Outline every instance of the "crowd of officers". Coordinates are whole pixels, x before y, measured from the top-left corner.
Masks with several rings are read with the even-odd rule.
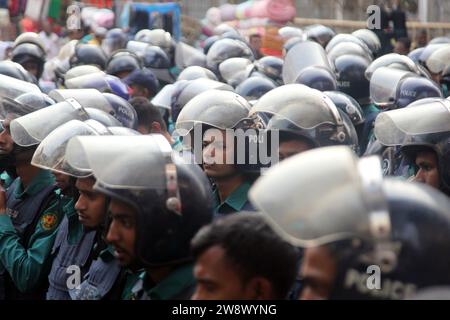
[[[301,29],[288,26],[279,30],[285,41],[282,58],[267,55],[255,61],[255,49],[234,28],[221,26],[201,50],[174,39],[164,29],[141,30],[130,39],[121,29],[109,29],[99,45],[73,40],[63,46],[56,57],[47,60],[42,42],[36,33],[23,33],[16,38],[9,58],[0,62],[0,156],[2,189],[0,193],[0,299],[98,300],[165,299],[406,299],[426,296],[449,298],[446,288],[450,283],[450,126],[450,99],[446,99],[450,77],[450,38],[438,37],[407,55],[392,53],[379,56],[380,42],[375,33],[365,28],[341,35],[320,24]],[[269,164],[250,151],[252,146],[261,151],[268,142],[273,146]],[[236,129],[251,133],[243,145],[236,143]],[[244,162],[235,160],[244,153]]]

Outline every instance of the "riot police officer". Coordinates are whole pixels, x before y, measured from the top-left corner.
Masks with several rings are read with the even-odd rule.
[[[247,193],[255,177],[253,173],[246,172],[244,166],[239,166],[238,154],[248,152],[248,150],[239,150],[238,145],[235,141],[235,129],[241,120],[247,117],[250,107],[249,103],[242,97],[230,91],[208,90],[196,96],[186,104],[179,114],[176,123],[176,129],[185,139],[184,143],[194,151],[196,163],[202,164],[203,169],[207,175],[215,184],[214,198],[215,202],[215,212],[218,217],[235,212],[252,209],[247,199]]]
[[[282,236],[293,244],[305,248],[301,271],[304,285],[300,295],[300,299],[402,299],[410,297],[419,289],[436,285],[448,285],[450,278],[446,271],[450,262],[449,257],[445,253],[449,248],[450,214],[448,210],[450,203],[448,197],[430,187],[387,178],[383,180],[380,163],[378,157],[357,158],[347,147],[330,147],[306,152],[289,159],[272,169],[250,189],[250,197],[255,206],[265,214]]]
[[[48,276],[49,286],[46,296],[47,300],[113,299],[120,299],[120,268],[112,253],[112,248],[107,245],[103,238],[105,233],[107,208],[108,202],[103,194],[95,192],[92,188],[95,183],[95,178],[87,167],[83,170],[78,170],[72,167],[67,163],[65,155],[65,148],[70,138],[79,135],[138,135],[136,131],[121,127],[107,127],[92,119],[83,122],[78,120],[72,120],[60,126],[50,133],[39,145],[33,156],[32,164],[40,168],[50,170],[60,179],[67,177],[72,188],[76,189],[77,196],[68,198],[64,206],[65,213],[58,231],[52,250],[53,261],[51,270]],[[81,285],[77,288],[76,284],[70,287],[70,276],[75,276]]]
[[[187,163],[172,153],[170,145],[162,135],[147,135],[132,137],[75,137],[68,143],[66,154],[69,165],[77,167],[87,162],[97,180],[94,189],[110,198],[109,210],[110,214],[110,222],[106,238],[114,247],[114,254],[120,265],[135,270],[146,269],[138,278],[131,278],[126,284],[122,297],[126,299],[190,299],[195,284],[192,273],[192,260],[189,250],[190,240],[200,228],[210,222],[212,217],[211,192],[207,178],[198,166]],[[105,164],[103,158],[116,157],[121,160]],[[127,166],[127,172],[123,172],[123,166]]]
[[[380,143],[385,146],[401,146],[400,150],[408,164],[414,168],[415,181],[427,184],[449,195],[450,186],[448,179],[449,175],[447,153],[449,134],[450,131],[446,122],[449,117],[449,113],[450,101],[446,99],[431,99],[426,102],[402,109],[389,111],[380,114],[375,123],[375,136]]]
[[[283,160],[298,153],[314,148],[332,145],[345,144],[351,146],[356,152],[358,144],[356,132],[352,123],[345,113],[339,110],[334,104],[328,96],[317,90],[298,84],[292,84],[279,87],[267,93],[254,105],[250,111],[250,116],[263,113],[270,114],[270,119],[267,124],[266,129],[272,132],[278,133],[279,139],[279,144],[278,149],[279,159]]]

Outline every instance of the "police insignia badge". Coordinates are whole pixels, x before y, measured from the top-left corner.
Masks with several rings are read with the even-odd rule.
[[[57,215],[53,213],[45,213],[41,218],[41,225],[45,230],[49,230],[53,229],[56,225],[58,220]]]

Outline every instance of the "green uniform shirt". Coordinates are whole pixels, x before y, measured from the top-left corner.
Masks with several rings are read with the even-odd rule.
[[[0,174],[0,180],[2,180],[2,183],[5,190],[11,185],[14,180],[10,176],[6,171],[5,171]]]
[[[244,182],[227,197],[221,204],[219,194],[217,188],[214,192],[214,209],[215,207],[214,214],[217,215],[223,215],[235,212],[238,212],[242,210],[244,206],[248,203],[248,192],[251,186],[249,182]]]
[[[441,90],[444,97],[447,98],[449,96],[449,92],[448,88],[446,84],[441,84]]]
[[[194,286],[195,284],[195,280],[193,274],[193,267],[192,263],[187,265],[183,266],[176,269],[160,282],[149,290],[146,290],[147,294],[151,300],[168,300],[172,299],[177,296],[184,291]]]
[[[40,285],[42,280],[46,279],[51,265],[50,255],[57,232],[57,228],[63,217],[59,198],[55,198],[42,213],[39,221],[25,248],[21,243],[21,240],[15,229],[9,216],[5,214],[0,216],[0,262],[10,275],[16,286],[22,292],[30,292]],[[36,194],[44,188],[54,183],[54,176],[48,171],[42,170],[24,191],[20,182],[13,194],[17,198],[22,198],[25,194],[32,195]]]
[[[121,297],[122,300],[136,300],[137,298],[132,291],[136,284],[141,278],[141,274],[145,274],[145,270],[140,270],[135,272],[129,271],[131,270],[126,270],[126,278],[124,288]]]
[[[364,108],[362,108],[364,116],[366,117],[371,113],[376,112],[376,113],[380,112],[380,109],[377,108],[375,104],[371,103],[369,104],[362,107]]]
[[[147,274],[146,272],[141,272],[136,280],[134,277],[135,283],[131,290],[131,296],[135,299],[140,298],[144,295],[151,300],[170,300],[175,298],[186,291],[195,286],[195,280],[193,274],[193,264],[189,264],[180,267],[171,272],[169,275],[157,284],[150,288],[147,287],[148,285],[146,280]]]

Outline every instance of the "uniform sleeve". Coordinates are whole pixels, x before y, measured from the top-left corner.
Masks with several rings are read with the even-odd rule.
[[[0,216],[0,260],[10,275],[17,288],[22,292],[30,292],[40,285],[42,279],[47,276],[51,265],[49,258],[57,232],[57,228],[63,217],[63,212],[59,208],[59,200],[55,199],[42,214],[29,241],[28,249],[24,248],[14,227],[9,216],[5,215]]]

